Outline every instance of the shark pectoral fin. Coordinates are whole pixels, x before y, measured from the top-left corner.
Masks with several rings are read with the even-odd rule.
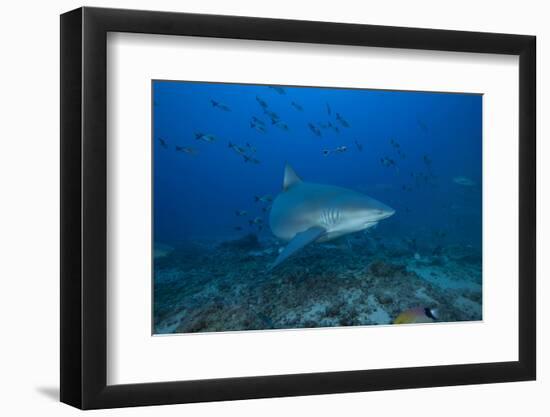
[[[272,269],[277,266],[289,257],[295,253],[308,244],[313,242],[326,233],[326,229],[316,226],[308,229],[302,232],[296,234],[293,238],[279,255],[273,264],[269,265],[269,269]]]

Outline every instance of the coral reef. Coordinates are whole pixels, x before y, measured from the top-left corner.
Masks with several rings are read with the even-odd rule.
[[[416,260],[409,243],[396,241],[377,241],[368,235],[341,242],[312,245],[290,260],[270,271],[268,266],[276,256],[277,248],[272,241],[260,241],[256,235],[248,235],[240,239],[206,243],[189,242],[175,246],[175,251],[155,262],[154,277],[154,333],[178,333],[303,328],[389,324],[402,311],[419,306],[434,307],[440,312],[439,321],[481,320],[481,253],[475,249],[458,246],[443,247],[434,253],[422,254]]]

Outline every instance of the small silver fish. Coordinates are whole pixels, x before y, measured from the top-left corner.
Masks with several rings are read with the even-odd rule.
[[[195,135],[195,139],[197,140],[201,140],[207,142],[212,142],[216,141],[216,137],[213,135],[209,134],[205,134],[201,132],[196,132]]]
[[[346,152],[348,148],[346,147],[348,146],[340,146],[336,148],[335,151],[341,153]]]
[[[417,116],[417,123],[420,128],[424,133],[428,133],[428,128],[426,124]]]
[[[467,177],[463,176],[458,176],[453,178],[453,182],[459,185],[467,187],[472,187],[476,185],[476,184],[474,181]]]
[[[340,123],[343,127],[349,128],[350,126],[348,122],[338,113],[336,113],[336,118]]]
[[[264,134],[267,132],[267,128],[266,130],[265,126],[252,122],[250,125],[250,127],[254,129],[260,133]]]
[[[253,164],[258,164],[261,162],[258,159],[251,157],[245,154],[243,155],[242,155],[244,159],[244,162],[249,162]]]
[[[323,154],[326,156],[330,155],[332,153],[343,153],[347,151],[347,146],[339,146],[333,150],[329,150],[327,149],[323,150]]]
[[[265,126],[265,122],[257,117],[255,116],[252,117],[252,122],[259,125]]]
[[[291,104],[295,109],[301,112],[303,112],[303,107],[301,105],[294,101],[292,101]]]
[[[258,96],[256,96],[256,100],[263,109],[267,109],[268,105],[267,102],[266,102]]]
[[[263,219],[259,217],[256,217],[256,218],[249,220],[249,225],[259,225],[263,224]]]
[[[194,154],[198,153],[196,149],[190,147],[182,146],[177,146],[176,144],[175,149],[177,152],[181,152],[189,154]]]
[[[256,153],[257,149],[256,151],[256,148],[249,143],[247,141],[246,145],[248,149],[249,148],[251,152]]]
[[[284,88],[277,86],[268,86],[268,88],[272,89],[278,93],[278,94],[282,95],[286,94],[286,92]]]
[[[275,126],[285,131],[289,131],[289,128],[287,124],[281,121],[276,121],[278,122],[274,123]]]
[[[274,124],[280,119],[280,118],[278,114],[268,109],[264,109],[264,113],[271,119],[273,125]]]
[[[247,152],[243,148],[237,145],[230,142],[229,141],[228,147],[235,151],[237,153],[241,155],[243,155]]]
[[[310,122],[308,125],[309,128],[316,136],[321,137],[322,135],[320,129],[314,125],[314,124]]]
[[[263,202],[261,203],[271,202],[273,201],[273,197],[270,195],[265,195],[263,196],[255,196],[255,202]]]
[[[382,165],[383,165],[387,167],[393,166],[395,165],[395,161],[387,157],[382,157],[381,160]]]
[[[230,112],[231,110],[228,106],[222,103],[218,102],[214,100],[210,100],[213,107],[214,107],[226,112]]]

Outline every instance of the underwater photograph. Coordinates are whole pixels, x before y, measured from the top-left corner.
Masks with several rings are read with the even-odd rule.
[[[164,334],[456,322],[482,320],[482,98],[481,94],[153,80],[152,84],[153,218],[153,295],[152,334]]]

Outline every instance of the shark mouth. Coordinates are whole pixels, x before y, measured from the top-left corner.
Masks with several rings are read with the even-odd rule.
[[[376,227],[378,225],[378,221],[372,221],[370,222],[365,222],[364,227],[364,229],[373,228],[371,227]]]

